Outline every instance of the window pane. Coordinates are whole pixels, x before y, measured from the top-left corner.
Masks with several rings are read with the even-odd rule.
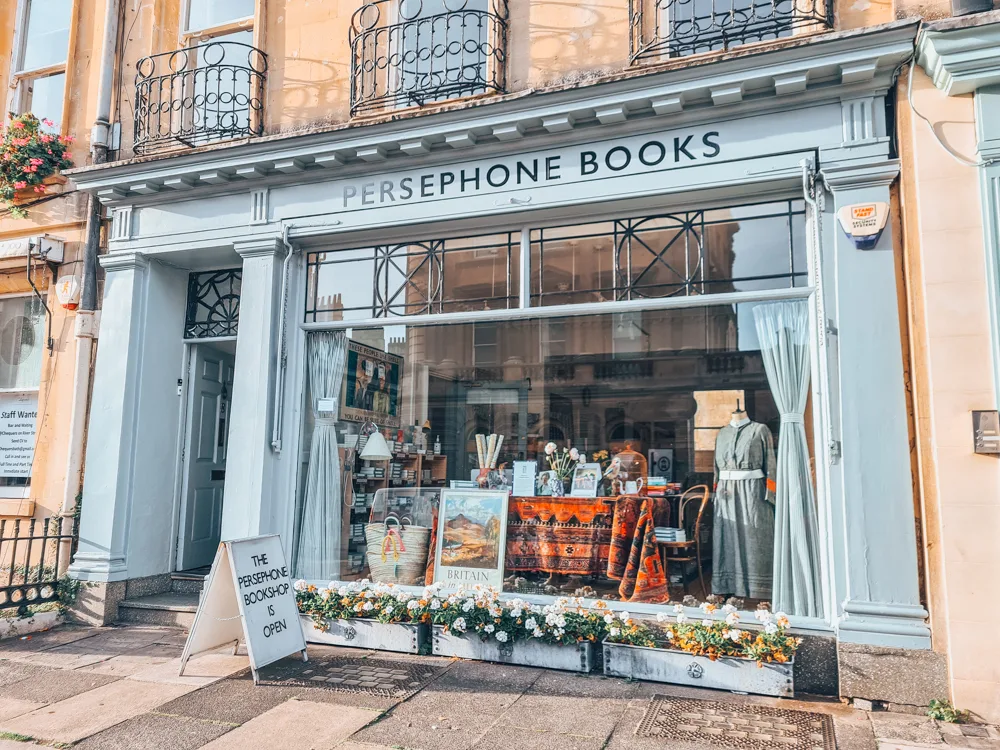
[[[190,5],[187,28],[190,31],[205,29],[253,16],[255,11],[255,0],[191,0]]]
[[[362,579],[423,585],[433,539],[429,535],[441,488],[479,476],[478,434],[504,435],[498,463],[512,470],[516,460],[535,465],[535,486],[510,498],[503,555],[502,587],[510,593],[584,596],[657,603],[680,600],[688,590],[698,599],[735,596],[745,609],[770,600],[774,540],[775,481],[796,483],[795,492],[812,499],[806,455],[798,472],[776,473],[774,445],[799,438],[799,425],[780,419],[758,341],[778,338],[786,348],[808,344],[808,338],[789,336],[775,307],[756,315],[760,305],[805,303],[766,303],[483,323],[410,326],[308,334],[308,400],[294,562],[296,574],[317,581]],[[656,525],[702,545],[700,565],[693,548],[678,554],[668,551],[666,573],[636,595],[635,572],[622,571],[638,529],[615,514],[633,502],[649,504]],[[623,498],[610,477],[589,476],[572,498],[573,471],[557,480],[544,448],[550,440],[562,448],[574,447],[601,463],[601,476],[618,455],[625,481],[646,480],[639,498]],[[413,556],[422,561],[401,580],[387,578],[381,562],[379,523],[387,511],[426,529]],[[359,433],[370,418],[388,442],[389,461],[362,458],[370,438]],[[492,538],[466,519],[451,519],[470,535]],[[644,550],[640,570],[659,563],[661,551]],[[809,410],[802,416],[807,435],[813,430]],[[445,536],[443,545],[462,546],[462,539]],[[438,516],[437,530],[452,528]],[[335,431],[336,452],[331,452],[331,431]],[[704,515],[696,512],[707,495]]]
[[[807,277],[802,256],[804,252],[804,209],[801,201],[784,201],[775,203],[632,218],[535,230],[532,234],[532,296],[538,305],[552,305],[762,290],[802,285]]]
[[[517,306],[519,259],[519,233],[509,233],[442,239],[423,239],[371,248],[309,254],[306,321],[355,320],[382,317],[509,308]],[[404,179],[398,186],[392,182],[370,183],[372,195],[384,188],[390,191],[409,190]]]
[[[30,0],[27,12],[28,16],[21,69],[27,72],[67,61],[69,33],[72,10],[72,0]]]
[[[0,300],[0,389],[35,388],[39,386],[41,363],[45,337],[45,317],[43,309],[34,297],[14,297]]]
[[[47,119],[52,121],[53,125],[44,129],[55,131],[59,131],[61,127],[63,101],[64,101],[65,74],[60,74],[40,78],[30,79],[25,82],[26,89],[25,96],[25,111],[31,112],[40,119]]]

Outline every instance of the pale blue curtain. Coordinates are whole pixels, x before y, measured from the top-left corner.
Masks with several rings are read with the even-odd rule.
[[[757,334],[772,395],[780,413],[781,425],[777,453],[774,559],[773,610],[795,615],[820,617],[824,615],[820,579],[818,521],[809,466],[809,457],[803,418],[808,398],[810,371],[810,350],[808,308],[804,300],[761,304],[753,308]]]
[[[296,549],[295,574],[299,578],[328,580],[339,577],[341,552],[340,543],[343,508],[342,476],[336,431],[337,411],[319,411],[320,399],[335,399],[339,405],[346,360],[346,334],[342,331],[329,332],[313,332],[308,335],[307,358],[310,400],[314,420],[298,544]]]

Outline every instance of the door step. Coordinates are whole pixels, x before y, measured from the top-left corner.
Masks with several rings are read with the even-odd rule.
[[[199,601],[199,593],[187,592],[166,592],[122,601],[118,606],[118,622],[126,623],[171,626],[188,628],[192,625]]]
[[[205,580],[210,568],[206,567],[189,570],[179,571],[171,574],[171,591],[175,593],[189,593],[200,594],[203,588]]]

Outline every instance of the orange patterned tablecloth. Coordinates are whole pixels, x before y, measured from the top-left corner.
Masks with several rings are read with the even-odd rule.
[[[612,506],[603,498],[545,497],[515,497],[510,499],[506,543],[506,570],[522,572],[529,571],[553,574],[591,575],[603,574],[606,569],[611,543]]]

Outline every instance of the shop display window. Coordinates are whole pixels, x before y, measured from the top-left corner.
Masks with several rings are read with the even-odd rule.
[[[433,582],[488,583],[520,597],[580,596],[636,605],[714,601],[749,609],[763,603],[796,615],[822,617],[811,385],[811,340],[808,299],[713,302],[707,287],[703,306],[671,307],[561,315],[544,302],[545,313],[488,320],[405,320],[408,304],[420,309],[515,307],[518,237],[518,233],[444,243],[410,243],[401,262],[383,249],[310,255],[307,322],[336,322],[332,329],[306,333],[307,387],[292,565],[296,576],[318,582],[369,579],[418,586]],[[758,209],[715,213],[720,239],[700,242],[699,262],[728,263],[724,290],[733,291],[735,266],[752,282],[800,286],[805,272],[803,218],[792,201],[783,214]],[[532,289],[545,289],[542,258],[533,259]],[[388,304],[401,314],[379,325],[362,319],[387,316]],[[719,280],[721,272],[705,269],[704,277]]]

